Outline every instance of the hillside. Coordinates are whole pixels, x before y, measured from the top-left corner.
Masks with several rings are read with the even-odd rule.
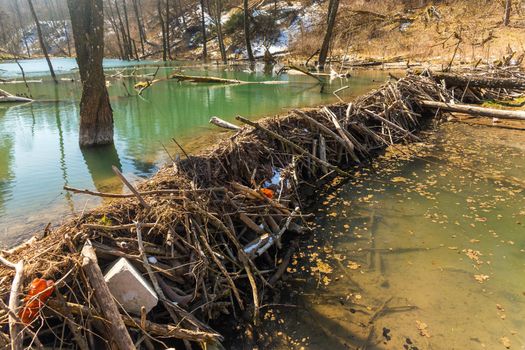
[[[504,59],[519,63],[525,49],[523,31],[525,27],[525,1],[513,0],[509,27],[502,24],[504,9],[502,1],[484,0],[415,1],[341,0],[330,51],[333,58],[359,61],[372,59],[382,61],[424,61],[447,65],[453,56],[456,62],[476,62],[481,59],[492,63]],[[127,7],[120,7],[109,1],[106,6],[106,56],[114,57],[162,58],[162,24],[169,18],[170,57],[180,59],[202,59],[202,20],[205,24],[208,58],[220,60],[220,50],[217,38],[217,18],[220,18],[226,53],[229,59],[243,59],[247,55],[244,40],[242,1],[234,0],[207,2],[175,1],[163,13],[162,21],[154,1],[143,1],[140,11],[133,11],[130,0]],[[253,52],[260,59],[267,53],[285,55],[289,58],[304,61],[319,49],[325,32],[328,2],[305,1],[260,1],[250,1],[250,19]],[[9,17],[12,11],[0,5],[0,16],[12,22],[3,28],[3,34],[0,38],[0,53],[6,55],[15,53],[19,56],[38,56],[40,52],[34,24],[28,14],[21,13],[21,22]],[[70,55],[72,46],[69,22],[63,1],[56,0],[56,11],[42,9],[41,22],[47,47],[52,55],[59,56]],[[126,55],[122,37],[129,34],[131,47]],[[200,3],[206,4],[203,12]],[[139,25],[144,28],[141,36]]]

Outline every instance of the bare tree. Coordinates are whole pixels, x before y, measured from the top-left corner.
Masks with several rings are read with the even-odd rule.
[[[20,8],[16,1],[17,0],[13,0],[12,5],[15,11],[19,27],[19,29],[21,32],[23,42],[26,49],[27,55],[30,59],[31,53],[29,47],[24,31],[24,26],[22,21],[22,17],[20,12]]]
[[[510,22],[511,9],[512,5],[512,0],[506,0],[505,3],[505,10],[503,24],[504,26],[508,26]]]
[[[165,28],[166,36],[165,34],[166,40],[166,41],[167,58],[171,60],[172,59],[171,54],[170,35],[170,26],[171,22],[170,9],[170,0],[165,0],[166,2],[166,19],[165,23],[166,29]]]
[[[166,29],[163,17],[162,10],[162,2],[161,0],[157,0],[157,10],[160,24],[162,33],[162,37],[163,55],[163,61],[167,61],[167,43],[166,38],[167,40],[166,33]]]
[[[43,53],[47,62],[50,72],[51,75],[55,83],[58,83],[53,67],[48,54],[47,48],[45,44],[42,32],[38,18],[33,5],[32,0],[27,0],[36,27],[40,45]]]
[[[339,3],[339,0],[330,0],[329,4],[327,22],[327,29],[323,41],[319,55],[319,68],[322,69],[324,68],[327,58],[332,36],[334,25],[335,27],[335,22],[337,15]]]
[[[226,65],[227,61],[226,50],[225,48],[222,30],[221,18],[222,8],[222,0],[211,0],[211,3],[208,3],[208,8],[213,17],[214,23],[216,27],[217,35],[218,42],[222,60]]]
[[[250,20],[249,9],[248,0],[243,0],[243,15],[244,35],[248,58],[250,62],[254,62],[254,58],[251,45],[250,36],[250,27],[249,18]]]
[[[144,44],[146,40],[146,37],[144,27],[141,18],[139,10],[138,0],[133,0],[133,8],[135,15],[137,23],[137,25],[141,47],[141,51],[143,56],[145,55],[145,51]]]
[[[203,55],[203,60],[206,61],[207,59],[207,39],[206,32],[205,13],[205,0],[200,0],[201,12],[201,28],[202,32],[203,48],[203,52],[202,57]]]
[[[93,146],[113,143],[113,115],[106,86],[103,68],[104,42],[104,27],[103,0],[67,0],[71,19],[76,51],[76,56],[83,88],[80,106],[80,125],[79,140],[80,146]]]

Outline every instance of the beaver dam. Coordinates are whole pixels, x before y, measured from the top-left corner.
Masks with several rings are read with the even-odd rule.
[[[45,231],[41,236],[3,255],[0,275],[2,286],[0,343],[13,349],[58,347],[83,349],[96,348],[208,348],[219,345],[235,320],[248,327],[259,322],[261,307],[278,289],[277,283],[286,271],[298,238],[309,238],[307,203],[321,186],[338,177],[351,177],[357,168],[379,155],[386,148],[422,140],[418,132],[428,128],[448,111],[502,119],[525,119],[523,112],[491,109],[463,103],[478,103],[490,99],[508,99],[518,96],[524,88],[524,75],[513,70],[463,75],[421,73],[392,79],[380,88],[348,104],[338,104],[315,109],[293,111],[287,115],[254,122],[238,117],[246,125],[206,152],[196,155],[185,154],[184,160],[175,159],[150,180],[135,187],[115,168],[115,172],[129,190],[130,194],[113,194],[67,187],[67,191],[116,199],[106,205],[83,215],[56,229]],[[133,282],[114,284],[108,276],[128,265],[128,272],[137,269]],[[525,183],[517,178],[481,172],[480,177],[524,187]],[[132,296],[137,285],[150,299]],[[215,119],[216,124],[233,129],[237,127]]]

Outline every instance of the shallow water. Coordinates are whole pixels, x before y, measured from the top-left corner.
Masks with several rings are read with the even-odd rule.
[[[254,72],[248,72],[245,67],[225,67],[212,65],[204,68],[183,67],[185,75],[208,75],[252,81],[276,80],[286,82],[282,84],[219,85],[180,83],[173,81],[160,82],[145,91],[141,98],[132,90],[135,83],[146,78],[117,79],[109,77],[119,71],[129,75],[135,68],[114,68],[108,71],[109,91],[115,122],[115,146],[84,150],[78,148],[78,104],[81,88],[80,83],[62,81],[56,86],[44,76],[44,83],[30,83],[30,92],[38,102],[21,105],[0,105],[0,242],[4,245],[11,245],[25,239],[34,232],[42,229],[48,222],[59,224],[66,214],[79,213],[86,207],[92,207],[98,203],[96,199],[80,195],[71,196],[62,190],[65,184],[75,187],[118,192],[122,191],[122,186],[110,169],[115,164],[131,181],[146,177],[157,171],[159,166],[169,159],[163,146],[173,155],[180,153],[170,138],[175,137],[189,152],[214,142],[225,134],[208,125],[210,116],[217,116],[232,122],[237,114],[252,118],[282,113],[291,108],[317,105],[337,100],[332,92],[346,85],[351,87],[339,93],[345,100],[360,95],[380,84],[386,77],[386,72],[356,72],[351,79],[335,79],[321,94],[319,86],[309,77],[297,75],[273,75],[271,71],[265,72],[262,66],[257,66]],[[78,78],[67,70],[75,65],[72,60],[60,59],[56,66],[65,68],[59,78]],[[2,84],[0,88],[13,93],[28,94],[24,84]],[[155,73],[154,62],[141,62],[142,66],[136,67],[135,74]],[[37,79],[41,78],[42,62],[38,60],[33,68],[26,65],[25,70],[34,73]],[[166,76],[174,67],[161,66],[156,77]],[[107,62],[107,66],[115,67],[120,62]]]
[[[525,137],[522,131],[515,131],[451,124],[442,126],[429,143],[408,146],[421,157],[407,157],[408,148],[399,149],[384,156],[371,168],[361,171],[357,179],[340,185],[334,192],[324,197],[318,208],[313,237],[309,237],[293,260],[278,305],[269,304],[262,309],[265,319],[262,336],[268,349],[504,349],[525,349],[525,188]]]

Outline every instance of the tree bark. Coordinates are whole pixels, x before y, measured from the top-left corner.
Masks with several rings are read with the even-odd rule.
[[[126,326],[115,302],[106,283],[102,272],[99,267],[94,249],[89,242],[84,247],[81,252],[82,258],[82,268],[86,274],[93,291],[96,299],[101,308],[102,313],[105,319],[109,321],[109,328],[113,337],[112,339],[117,345],[120,350],[132,350],[136,348],[127,330]],[[100,1],[100,8],[102,8],[102,0],[90,0],[93,1]],[[76,0],[79,2],[91,1],[89,0]],[[69,4],[72,0],[68,0]]]
[[[126,1],[122,0],[122,5],[123,9],[124,17],[126,32],[126,36],[128,47],[129,47],[130,57],[133,57],[134,50],[133,47],[130,30],[128,13],[127,8]]]
[[[205,0],[200,0],[201,10],[201,26],[203,45],[203,52],[202,57],[203,55],[203,60],[206,61],[207,59],[207,40],[206,33],[205,14],[205,9],[204,11],[205,5]]]
[[[166,43],[167,57],[170,61],[172,59],[171,55],[170,38],[170,24],[171,20],[170,11],[170,0],[166,0],[166,24],[165,22],[166,28]]]
[[[521,89],[525,90],[525,79],[509,78],[498,78],[478,76],[473,76],[448,73],[431,73],[432,78],[438,81],[444,80],[446,85],[449,87],[464,87],[466,86],[471,87],[492,88]]]
[[[76,56],[83,88],[80,106],[80,125],[79,140],[80,146],[93,146],[113,143],[113,115],[106,86],[103,68],[104,42],[104,31],[103,0],[68,0],[68,6],[70,14],[76,51]]]
[[[29,7],[36,26],[38,36],[41,49],[44,55],[48,65],[50,72],[51,75],[55,83],[58,83],[52,64],[49,58],[48,52],[46,47],[41,29],[39,21],[33,5],[32,0],[27,0],[28,2]]]
[[[247,55],[250,62],[254,62],[255,61],[252,50],[250,38],[249,11],[248,0],[243,0],[243,12],[244,21],[243,19],[244,30],[245,42],[247,51]]]
[[[506,0],[505,3],[505,9],[504,18],[503,22],[504,26],[508,26],[510,22],[510,17],[512,4],[512,0]]]
[[[213,0],[211,1],[215,1],[215,22],[217,31],[217,35],[221,56],[221,58],[224,64],[228,63],[227,62],[226,52],[224,44],[222,29],[221,19],[222,7],[222,0]]]
[[[123,60],[127,59],[125,57],[125,50],[122,43],[120,36],[119,30],[116,21],[111,1],[107,1],[107,5],[109,9],[109,21],[113,29],[114,30],[121,59]]]
[[[330,0],[329,5],[328,14],[327,29],[324,37],[319,56],[319,68],[324,69],[327,58],[331,40],[334,26],[335,26],[335,22],[337,15],[339,3],[339,0]]]
[[[133,8],[135,15],[136,18],[139,35],[140,42],[141,46],[141,50],[143,57],[145,54],[145,50],[144,43],[146,39],[145,34],[144,26],[143,25],[138,7],[138,0],[133,0]]]
[[[129,60],[131,57],[131,48],[127,39],[127,35],[126,32],[118,4],[116,0],[114,2],[114,3],[120,28],[122,43],[123,47],[125,60]]]
[[[167,61],[167,56],[166,35],[166,30],[163,18],[162,11],[162,2],[161,0],[157,0],[157,10],[160,24],[162,33],[162,37],[163,55],[163,61]]]

